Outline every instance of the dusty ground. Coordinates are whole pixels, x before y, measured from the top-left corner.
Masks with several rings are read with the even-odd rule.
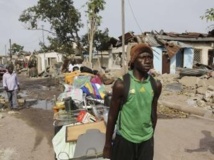
[[[0,123],[0,160],[14,160],[12,159],[20,160],[54,160],[54,154],[51,141],[54,135],[53,118],[53,114],[52,110],[48,110],[31,108],[24,108],[30,106],[25,106],[17,113],[15,113],[6,111],[0,112],[1,116]],[[30,79],[24,76],[19,77],[21,88],[21,93],[24,91],[26,95],[24,98],[27,99],[44,99],[49,100],[53,99],[53,95],[59,95],[61,92],[60,88],[56,85],[58,81],[53,79],[45,78],[40,78]]]
[[[15,114],[10,114],[5,111],[0,113],[0,160],[54,160],[54,155],[51,140],[54,135],[53,118],[53,112],[49,110],[28,108],[24,108]],[[155,138],[156,143],[155,148],[155,160],[212,160],[214,155],[214,121],[201,119],[189,118],[176,118],[179,117],[186,117],[186,114],[181,114],[176,111],[170,110],[167,115],[162,114],[158,116],[162,118],[158,122]],[[60,86],[56,86],[58,81],[46,78],[44,79],[29,79],[21,75],[20,79],[21,85],[21,89],[26,91],[27,98],[34,98],[51,100],[53,96],[61,93]]]
[[[53,95],[54,95],[58,96],[61,92],[63,88],[62,89],[62,85],[59,85],[60,79],[56,78],[29,78],[23,75],[22,76],[20,75],[19,77],[21,89],[21,91],[27,91],[27,97],[24,98],[30,98],[45,99],[49,100],[53,99]]]

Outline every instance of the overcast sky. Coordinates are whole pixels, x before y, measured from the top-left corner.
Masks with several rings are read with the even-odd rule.
[[[214,7],[214,0],[146,0],[125,0],[125,28],[126,32],[130,31],[134,31],[136,35],[146,31],[150,31],[154,30],[159,31],[162,29],[167,32],[176,32],[181,33],[186,32],[194,32],[207,33],[207,27],[213,23],[209,22],[206,22],[206,20],[201,20],[199,17],[205,13],[206,9]],[[24,50],[28,51],[32,51],[39,48],[39,42],[43,41],[42,31],[37,31],[27,30],[26,25],[18,21],[19,16],[21,15],[22,11],[37,4],[37,0],[0,0],[0,16],[1,14],[0,23],[0,54],[5,56],[5,50],[8,50],[9,46],[9,39],[11,39],[12,43],[16,43],[24,46]],[[109,35],[116,38],[122,34],[121,27],[121,0],[106,0],[106,5],[105,9],[101,14],[103,18],[100,28],[101,29],[109,28]],[[86,18],[84,13],[85,7],[82,7],[87,0],[74,0],[75,5],[82,13],[82,21],[85,25],[80,34],[83,34],[87,31]],[[47,24],[44,29],[49,29]],[[50,33],[45,32],[45,37]],[[47,41],[45,38],[45,43]]]

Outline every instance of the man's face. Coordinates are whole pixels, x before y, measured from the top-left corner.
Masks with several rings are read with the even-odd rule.
[[[150,53],[145,52],[138,54],[138,55],[135,61],[134,60],[134,64],[135,68],[141,72],[148,72],[153,66],[153,55]]]
[[[8,67],[8,72],[11,74],[13,71],[13,67]]]

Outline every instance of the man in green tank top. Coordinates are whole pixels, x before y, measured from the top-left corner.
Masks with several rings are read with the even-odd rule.
[[[130,86],[128,95],[126,103],[121,107],[122,102],[124,97],[125,97],[124,92],[125,89],[123,80],[119,79],[114,83],[113,87],[112,98],[108,118],[107,128],[106,135],[106,140],[105,145],[103,151],[103,158],[109,158],[112,160],[153,160],[154,150],[154,141],[153,137],[156,124],[157,120],[157,105],[158,99],[161,93],[162,87],[161,81],[156,81],[157,91],[155,95],[150,82],[150,75],[148,74],[149,70],[153,67],[153,52],[151,48],[147,45],[142,43],[143,44],[137,44],[132,47],[130,54],[131,58],[129,63],[130,69],[129,73],[130,75]],[[112,142],[112,137],[115,127],[115,123],[117,132],[115,138]],[[151,116],[153,112],[155,115]]]

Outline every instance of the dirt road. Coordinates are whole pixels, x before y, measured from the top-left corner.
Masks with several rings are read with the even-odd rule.
[[[189,118],[187,119],[160,119],[158,122],[157,128],[155,136],[155,156],[154,160],[213,160],[214,154],[214,122],[201,119]],[[6,114],[4,118],[0,119],[0,159],[3,160],[54,160],[54,154],[51,143],[51,139],[53,134],[53,130],[52,125],[46,126],[43,125],[43,120],[46,125],[48,120],[46,117],[41,117],[38,112],[31,112],[30,110],[29,115],[36,116],[42,120],[39,124],[35,124],[29,117],[23,117],[22,113],[19,115],[10,115]],[[22,119],[16,118],[22,116]],[[50,115],[52,114],[48,113]]]
[[[195,118],[189,118],[187,119],[158,119],[157,129],[155,135],[155,160],[214,160],[214,121],[207,120]]]
[[[0,160],[54,160],[54,154],[51,141],[54,134],[53,121],[53,112],[50,110],[28,108],[24,108],[16,114],[8,114],[8,112],[0,112]],[[155,156],[154,160],[213,160],[214,154],[214,121],[195,118],[174,119],[160,119],[159,118],[155,135]],[[60,92],[56,86],[54,89],[41,90],[41,86],[53,87],[54,83],[49,80],[44,79],[40,80],[36,79],[30,80],[25,78],[21,78],[21,82],[26,84],[23,88],[28,91],[29,97],[39,97],[47,99]]]
[[[34,122],[27,120],[25,116],[24,118],[22,113],[19,113],[19,115],[10,115],[6,114],[4,118],[0,119],[0,159],[3,160],[54,160],[54,154],[51,143],[51,139],[53,131],[52,132],[51,125],[50,123],[48,127],[47,125],[46,127],[50,128],[48,132],[48,130],[44,130],[45,125],[44,127],[42,120],[40,124],[34,124]],[[38,116],[38,120],[39,118],[43,119],[44,118],[37,114],[29,113],[30,115],[34,116]],[[20,117],[21,115],[24,120],[16,117]],[[36,127],[36,126],[40,125],[40,128]]]

